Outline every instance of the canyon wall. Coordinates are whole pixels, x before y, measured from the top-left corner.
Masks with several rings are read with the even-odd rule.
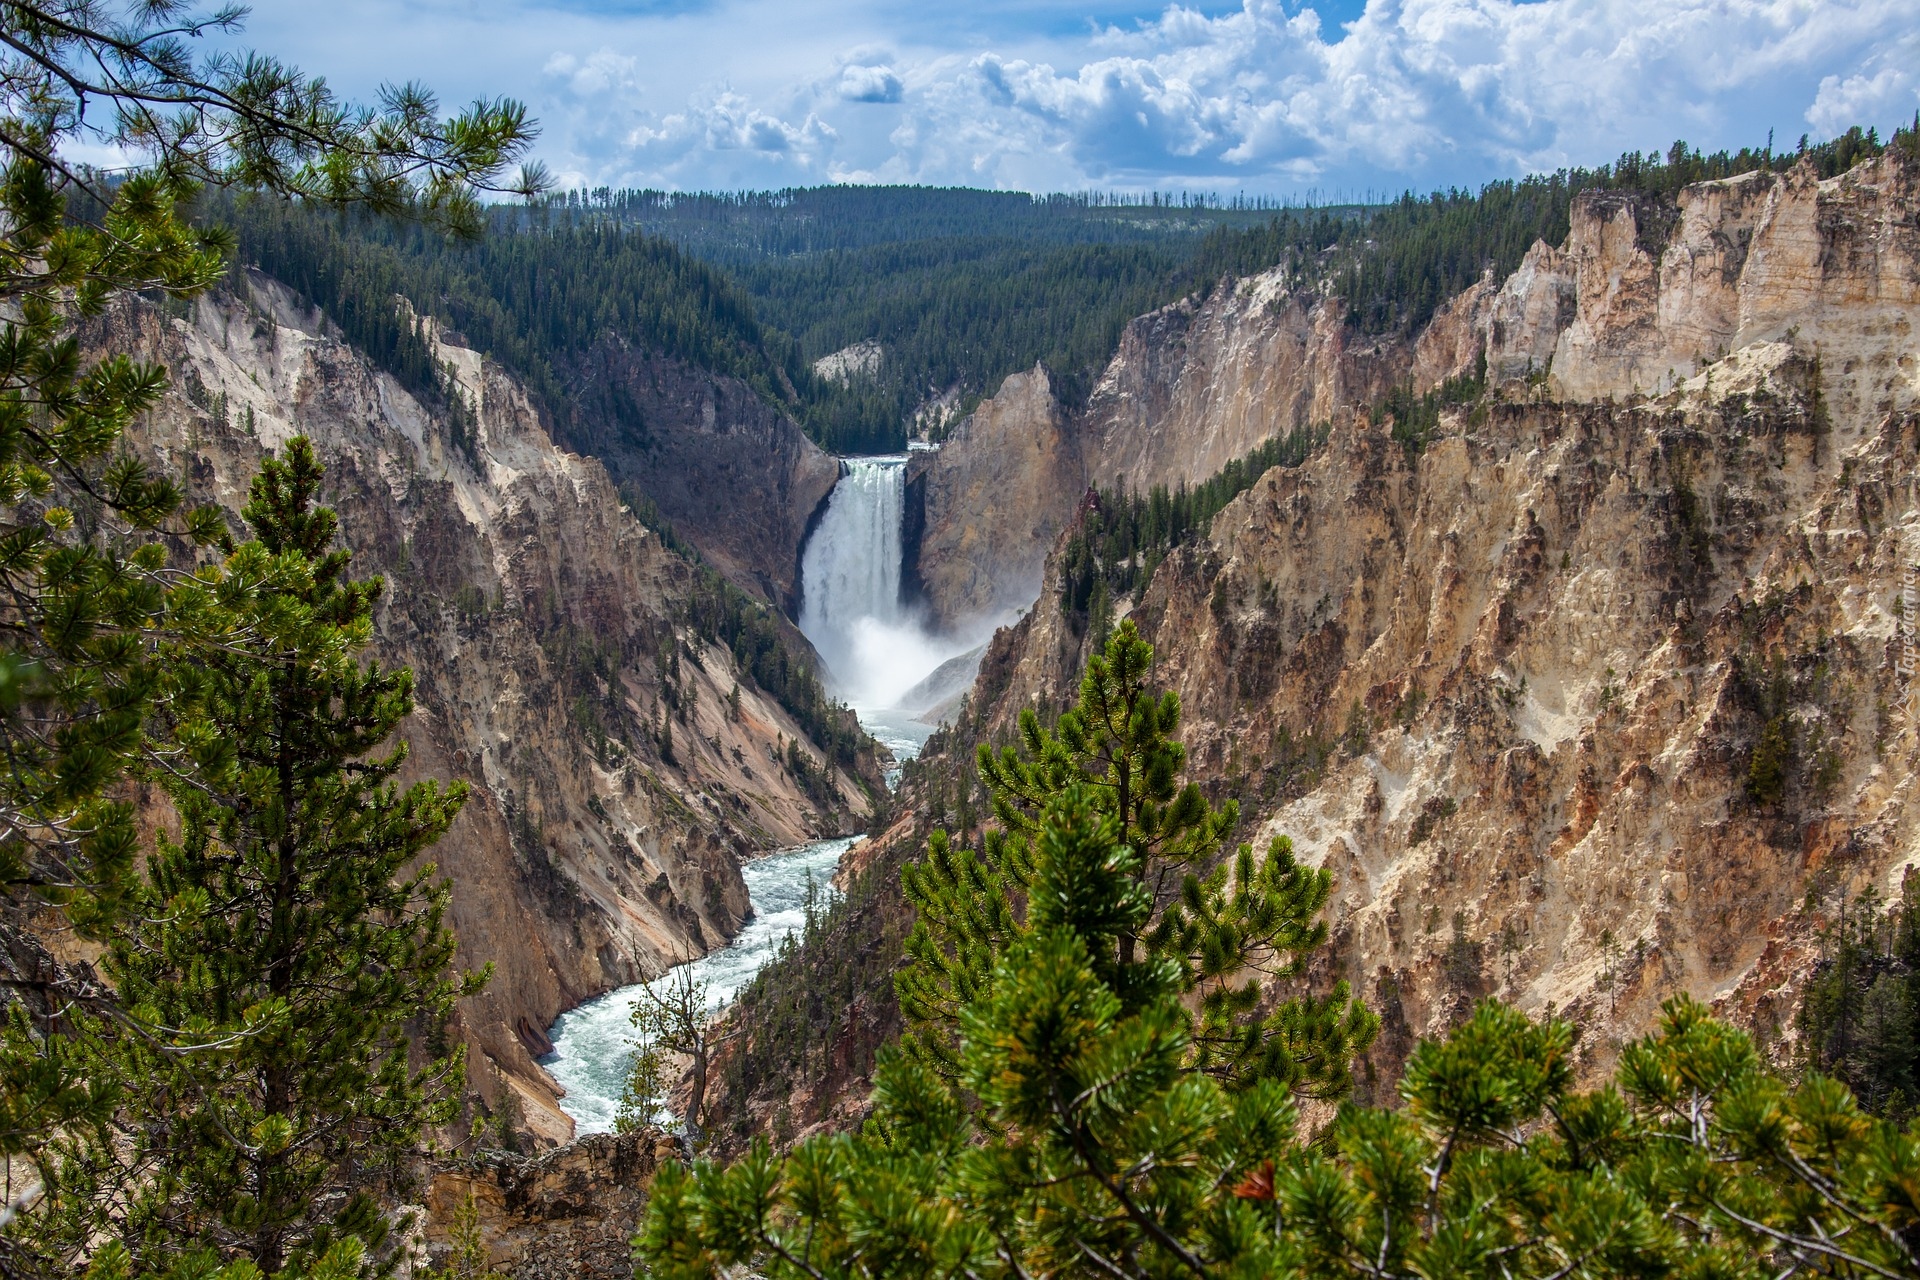
[[[1218,286],[1202,304],[1187,300],[1132,321],[1077,423],[1088,483],[1141,490],[1201,482],[1266,441],[1372,401],[1396,378],[1407,360],[1403,343],[1360,336],[1346,325],[1340,303],[1291,291],[1285,268]]]
[[[1782,174],[1761,171],[1684,188],[1672,209],[1653,209],[1645,195],[1587,190],[1572,201],[1570,238],[1562,250],[1536,243],[1517,272],[1497,288],[1485,281],[1444,307],[1417,343],[1415,382],[1423,389],[1470,370],[1483,350],[1496,381],[1543,377],[1554,400],[1583,402],[1663,395],[1735,352],[1781,341],[1819,363],[1821,409],[1856,426],[1884,416],[1911,398],[1920,379],[1913,346],[1920,282],[1913,232],[1917,180],[1912,164],[1891,153],[1824,182],[1806,165]],[[1649,238],[1670,221],[1667,238]]]
[[[1337,414],[1329,444],[1300,468],[1275,468],[1216,517],[1209,539],[1170,556],[1130,614],[1159,649],[1157,676],[1182,694],[1191,764],[1214,796],[1242,799],[1244,839],[1288,835],[1306,859],[1335,873],[1335,952],[1321,978],[1346,976],[1386,1020],[1372,1066],[1386,1082],[1416,1038],[1442,1030],[1482,994],[1577,1017],[1586,1065],[1598,1071],[1676,990],[1714,1002],[1780,1049],[1828,907],[1871,886],[1889,894],[1920,855],[1920,817],[1906,803],[1920,776],[1920,717],[1899,673],[1915,639],[1897,601],[1920,547],[1920,421],[1911,327],[1920,310],[1920,207],[1911,166],[1890,156],[1823,183],[1804,170],[1689,187],[1670,240],[1654,255],[1638,242],[1633,202],[1603,192],[1579,198],[1567,247],[1537,246],[1511,280],[1481,282],[1439,313],[1414,350],[1428,386],[1488,361],[1495,394],[1446,418],[1439,439],[1416,454],[1358,413]],[[1000,635],[982,666],[980,731],[1005,734],[1022,705],[1060,705],[1072,692],[1090,640],[1050,582],[1027,620]],[[1288,382],[1275,419],[1296,411],[1306,392]],[[1193,421],[1168,408],[1168,432]]]
[[[1583,402],[1663,394],[1734,351],[1781,340],[1820,362],[1822,410],[1857,423],[1889,411],[1920,379],[1912,344],[1917,270],[1904,230],[1912,226],[1913,167],[1890,156],[1823,183],[1807,165],[1783,174],[1760,172],[1684,188],[1674,208],[1657,207],[1642,193],[1589,190],[1574,198],[1566,246],[1536,243],[1507,280],[1485,279],[1444,305],[1412,340],[1363,337],[1346,326],[1339,302],[1295,287],[1284,268],[1228,284],[1134,320],[1085,407],[1072,413],[1034,395],[1034,373],[1017,375],[958,432],[967,443],[923,462],[928,487],[987,504],[929,504],[920,567],[931,611],[944,623],[975,616],[986,599],[1004,609],[1008,592],[982,589],[979,579],[1033,583],[1035,531],[1064,528],[1088,485],[1146,487],[1199,482],[1276,435],[1374,403],[1395,383],[1424,392],[1485,365],[1495,384],[1545,382],[1556,401]],[[1010,482],[1004,472],[1027,450],[1044,459],[1032,479]]]
[[[800,427],[745,384],[608,335],[564,371],[572,402],[555,426],[559,444],[600,461],[623,491],[635,489],[651,498],[676,531],[738,585],[791,616],[798,616],[799,547],[839,476],[839,463],[805,436]]]
[[[682,606],[696,588],[695,571],[626,510],[601,464],[556,448],[520,387],[477,353],[439,339],[437,354],[478,414],[473,440],[463,448],[439,420],[274,283],[256,277],[180,316],[140,304],[108,316],[113,346],[165,362],[174,388],[128,440],[159,467],[186,478],[191,496],[237,513],[263,454],[300,432],[312,437],[329,471],[325,498],[338,509],[357,575],[385,574],[374,656],[415,670],[417,710],[407,726],[408,776],[464,779],[473,792],[456,825],[432,855],[453,886],[451,916],[463,969],[494,964],[491,985],[458,1008],[459,1028],[473,1048],[469,1076],[486,1112],[521,1110],[532,1133],[551,1143],[572,1133],[536,1060],[553,1017],[579,1001],[730,938],[749,908],[737,862],[764,850],[858,827],[876,781],[838,775],[839,807],[824,812],[777,758],[782,740],[807,739],[790,715],[734,668],[733,654],[687,627]],[[728,714],[728,693],[739,687],[739,714]]]
[[[909,460],[904,590],[927,606],[933,623],[955,633],[983,620],[997,620],[1031,604],[1038,589],[1041,571],[1063,520],[1086,487],[1075,440],[1043,368],[1006,377],[996,396],[982,402],[955,430],[939,451],[915,453]]]
[[[1405,342],[1361,337],[1345,326],[1339,301],[1290,291],[1287,271],[1281,269],[1248,279],[1224,282],[1203,300],[1189,298],[1133,320],[1085,406],[1069,411],[1054,400],[1043,368],[1011,376],[960,425],[940,451],[916,456],[912,478],[925,489],[924,516],[915,564],[921,593],[935,622],[954,631],[1025,608],[1035,597],[1045,556],[1090,487],[1170,488],[1201,482],[1266,441],[1372,401],[1403,375],[1410,357]]]

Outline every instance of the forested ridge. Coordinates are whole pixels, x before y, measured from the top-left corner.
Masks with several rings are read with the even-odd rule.
[[[217,213],[239,230],[242,259],[299,290],[418,395],[437,397],[439,377],[396,296],[444,322],[527,381],[549,414],[570,414],[569,365],[605,337],[640,345],[746,383],[835,453],[881,452],[902,447],[907,419],[924,399],[953,387],[973,396],[990,392],[1005,375],[1044,361],[1067,389],[1089,387],[1129,318],[1164,301],[1169,278],[1205,229],[1266,216],[1258,210],[1105,205],[1089,200],[961,190],[831,188],[770,197],[648,199],[657,193],[603,193],[598,199],[494,210],[491,236],[468,242],[373,218],[333,215],[261,202],[224,202]],[[814,376],[814,359],[877,335],[889,352],[878,379],[841,383]],[[727,227],[724,237],[662,235],[689,228]],[[660,224],[651,215],[666,209],[684,216]]]
[[[1676,193],[1688,183],[1808,162],[1826,177],[1887,146],[1872,130],[1854,129],[1826,143],[1701,153],[1678,141],[1665,153],[1628,153],[1609,164],[1402,198],[1385,206],[1278,207],[1171,196],[1139,200],[913,187],[837,187],[758,193],[571,192],[490,211],[491,235],[473,242],[363,216],[327,214],[252,201],[219,209],[239,229],[241,257],[303,292],[418,395],[438,396],[438,374],[393,298],[404,297],[519,374],[551,415],[571,414],[570,367],[603,339],[638,344],[745,383],[835,453],[899,450],[915,410],[946,393],[969,405],[1013,373],[1044,363],[1056,392],[1069,407],[1084,400],[1131,318],[1229,279],[1286,267],[1294,288],[1323,287],[1346,303],[1348,323],[1367,333],[1417,330],[1441,303],[1483,276],[1509,274],[1534,242],[1562,243],[1572,197],[1585,189],[1617,190],[1643,203],[1643,238],[1656,248],[1671,225]],[[869,339],[885,352],[877,372],[840,381],[815,376],[813,361]],[[1890,144],[1911,146],[1912,130],[1899,130]]]

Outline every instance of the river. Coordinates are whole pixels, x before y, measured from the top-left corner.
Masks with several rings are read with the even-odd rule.
[[[711,1012],[719,1012],[776,953],[785,936],[802,928],[809,879],[825,902],[841,855],[856,841],[852,837],[811,843],[756,859],[740,868],[755,912],[732,943],[691,962],[696,977],[706,983]],[[626,987],[593,999],[562,1015],[549,1034],[555,1048],[541,1063],[566,1091],[561,1106],[574,1119],[578,1135],[612,1131],[632,1057],[630,1017],[642,994],[637,987]]]
[[[836,693],[855,709],[864,728],[903,762],[917,755],[934,727],[914,719],[915,710],[894,706],[939,665],[965,650],[966,644],[930,635],[900,598],[901,532],[905,457],[851,459],[802,558],[803,606],[800,626],[828,666]],[[789,935],[803,928],[809,879],[823,903],[829,900],[840,857],[859,837],[818,841],[756,858],[741,867],[753,913],[732,943],[691,962],[696,979],[706,982],[711,1012],[716,1013],[748,984]],[[566,1091],[561,1103],[580,1135],[612,1131],[631,1062],[631,1012],[643,995],[637,986],[606,993],[560,1016],[548,1033],[555,1049],[540,1062]],[[887,775],[889,787],[897,783],[898,766]]]

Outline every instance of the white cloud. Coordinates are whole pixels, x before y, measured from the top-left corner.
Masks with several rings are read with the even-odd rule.
[[[846,101],[869,103],[895,103],[901,100],[903,85],[899,75],[889,66],[856,65],[843,67],[837,86],[838,96]]]
[[[1804,117],[1818,135],[1832,135],[1856,124],[1883,122],[1910,123],[1920,104],[1920,33],[1909,29],[1875,51],[1864,67],[1843,79],[1839,74],[1826,75]]]
[[[1277,0],[1245,0],[1241,9],[1213,18],[1177,5],[1132,31],[1107,28],[1090,43],[1105,55],[1070,69],[988,55],[973,64],[979,92],[908,97],[920,120],[907,132],[918,141],[949,131],[981,141],[967,167],[991,173],[996,161],[978,120],[985,111],[1008,159],[1044,151],[1069,160],[1091,181],[1264,178],[1352,180],[1374,174],[1411,181],[1463,180],[1607,159],[1621,150],[1660,146],[1678,135],[1713,146],[1761,141],[1770,122],[1755,109],[1790,103],[1793,80],[1821,86],[1807,119],[1831,129],[1898,104],[1911,111],[1914,56],[1888,52],[1872,77],[1819,75],[1914,20],[1906,0],[1821,5],[1800,0],[1730,0],[1692,7],[1661,0],[1374,0],[1354,24],[1328,31],[1311,10],[1290,11]]]
[[[833,128],[809,113],[799,126],[764,111],[736,92],[722,92],[689,104],[685,111],[666,116],[656,124],[639,124],[627,135],[627,143],[637,151],[660,157],[679,158],[700,147],[723,152],[737,149],[794,156],[805,163],[829,146],[837,135]]]
[[[1175,3],[1145,22],[1074,27],[1067,3],[943,7],[897,0],[715,0],[696,7],[594,9],[546,0],[424,0],[256,0],[264,47],[295,50],[359,97],[377,80],[425,78],[452,104],[481,93],[521,96],[543,124],[542,157],[569,181],[705,187],[859,179],[1056,188],[1173,186],[1333,193],[1463,184],[1665,146],[1678,136],[1711,149],[1833,133],[1856,122],[1890,128],[1920,106],[1920,15],[1915,0],[1373,0],[1348,23],[1331,19],[1322,0],[1245,0],[1225,11]]]

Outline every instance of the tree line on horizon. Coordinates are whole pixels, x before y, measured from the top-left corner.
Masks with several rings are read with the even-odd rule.
[[[1702,153],[1678,141],[1664,153],[1626,153],[1612,163],[1417,195],[1376,206],[1260,207],[1191,198],[1144,205],[962,189],[849,186],[770,192],[688,194],[600,189],[491,211],[493,235],[472,243],[372,218],[329,218],[269,204],[222,209],[240,228],[243,255],[335,315],[353,339],[425,395],[436,381],[391,299],[406,296],[517,373],[556,419],[570,414],[569,380],[592,345],[609,339],[637,343],[745,383],[832,453],[898,452],[917,409],[951,392],[968,408],[1009,374],[1044,364],[1063,403],[1082,405],[1132,318],[1229,280],[1284,267],[1293,288],[1327,287],[1344,304],[1347,322],[1364,333],[1416,332],[1439,305],[1488,273],[1508,275],[1535,241],[1564,242],[1572,198],[1589,188],[1619,191],[1643,202],[1643,240],[1656,252],[1672,224],[1678,190],[1693,182],[1808,163],[1824,178],[1891,147],[1913,151],[1914,129],[1899,128],[1889,140],[1857,127],[1826,142]],[[869,339],[885,350],[878,373],[842,380],[815,376],[814,360]]]

